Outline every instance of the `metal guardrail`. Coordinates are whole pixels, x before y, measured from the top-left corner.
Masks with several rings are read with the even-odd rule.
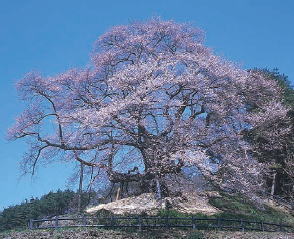
[[[211,229],[222,230],[258,231],[275,232],[294,232],[294,227],[292,226],[280,223],[279,224],[260,221],[254,221],[238,219],[212,218],[182,217],[151,217],[139,216],[137,217],[86,217],[64,218],[57,217],[50,219],[31,219],[28,224],[29,229],[33,230],[36,229],[60,228],[83,227],[112,228],[136,228],[140,230],[151,228],[186,228],[207,230]]]

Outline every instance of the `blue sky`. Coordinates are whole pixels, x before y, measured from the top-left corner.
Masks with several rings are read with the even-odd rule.
[[[179,22],[189,22],[198,27],[202,28],[206,33],[206,44],[218,54],[232,61],[238,62],[244,68],[258,67],[277,68],[283,73],[289,76],[290,81],[294,79],[294,1],[290,0],[198,0],[123,0],[102,1],[92,0],[52,0],[48,1],[32,0],[3,0],[0,4],[0,98],[1,106],[0,129],[0,210],[4,207],[18,203],[32,196],[39,196],[52,190],[67,188],[67,180],[75,165],[56,163],[43,166],[39,168],[37,175],[32,178],[30,176],[20,177],[19,163],[26,148],[25,142],[8,142],[5,138],[7,128],[12,125],[17,114],[22,111],[24,106],[17,96],[14,84],[27,72],[32,70],[41,72],[45,75],[53,75],[72,67],[80,67],[86,64],[95,39],[114,25],[125,24],[135,20],[144,20],[154,16],[160,16],[166,20],[172,19]]]

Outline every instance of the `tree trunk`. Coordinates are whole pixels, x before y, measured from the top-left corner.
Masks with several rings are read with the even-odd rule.
[[[82,190],[83,184],[83,176],[84,166],[81,162],[80,167],[80,179],[79,183],[78,196],[78,213],[81,213],[81,206],[82,196],[83,188]]]
[[[272,184],[271,191],[271,195],[272,199],[275,193],[276,178],[276,174],[278,173],[274,172],[273,175]]]
[[[158,178],[156,176],[155,182],[156,180],[156,195],[158,199],[161,199],[162,197],[161,189],[160,184],[160,182]]]
[[[116,201],[120,199],[121,186],[119,185],[118,189],[117,190]]]

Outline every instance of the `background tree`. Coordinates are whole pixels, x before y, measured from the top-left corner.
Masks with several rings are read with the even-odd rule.
[[[255,157],[261,162],[268,165],[272,173],[267,178],[268,191],[270,192],[272,196],[279,196],[290,201],[294,201],[294,142],[293,134],[294,112],[294,91],[288,79],[285,75],[279,73],[276,68],[272,71],[265,69],[255,69],[254,71],[262,74],[270,81],[275,80],[283,90],[283,104],[290,107],[287,120],[282,120],[268,124],[266,128],[257,128],[250,131],[249,135],[251,142],[253,145],[253,152]],[[280,131],[285,131],[285,128],[290,129],[287,134],[271,136],[268,135],[268,132],[273,131],[275,132]]]
[[[32,198],[23,203],[5,208],[0,214],[0,231],[27,227],[27,224],[30,218],[31,219],[46,218],[61,215],[68,213],[74,213],[79,211],[77,200],[79,196],[79,192],[75,192],[68,190],[63,191],[59,190],[56,192],[50,192],[47,194],[43,195],[40,199],[36,198]],[[83,192],[81,200],[81,208],[84,209],[89,203],[88,199],[90,194],[94,196],[93,192],[89,193]]]
[[[28,102],[28,107],[17,120],[16,124],[9,132],[11,139],[29,138],[29,150],[24,159],[24,169],[28,172],[34,172],[35,167],[40,160],[49,160],[54,157],[78,161],[97,170],[102,169],[112,182],[127,182],[134,181],[141,182],[145,191],[155,187],[160,198],[164,186],[162,178],[168,174],[176,174],[186,165],[195,165],[207,179],[224,189],[242,192],[255,192],[261,189],[262,183],[261,166],[249,153],[250,146],[244,138],[244,130],[265,127],[270,122],[286,119],[287,108],[281,102],[281,91],[275,81],[268,80],[259,72],[247,72],[213,54],[211,50],[203,45],[203,35],[202,31],[189,25],[155,19],[146,22],[114,27],[98,39],[92,55],[90,67],[82,70],[73,69],[54,77],[44,77],[36,73],[27,74],[18,84],[18,89],[23,99]],[[289,131],[286,127],[283,131],[271,131],[276,135],[283,135]],[[247,108],[254,108],[249,113]],[[215,162],[212,168],[210,162]]]

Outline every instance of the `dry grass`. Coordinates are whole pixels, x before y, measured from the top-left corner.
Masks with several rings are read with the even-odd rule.
[[[78,229],[58,230],[42,230],[34,231],[12,232],[4,233],[0,234],[0,239],[165,239],[178,239],[182,238],[191,239],[294,239],[294,233],[276,233],[254,232],[224,232],[202,231],[189,231],[171,230],[153,231],[133,232],[109,230],[83,229],[82,228]]]

